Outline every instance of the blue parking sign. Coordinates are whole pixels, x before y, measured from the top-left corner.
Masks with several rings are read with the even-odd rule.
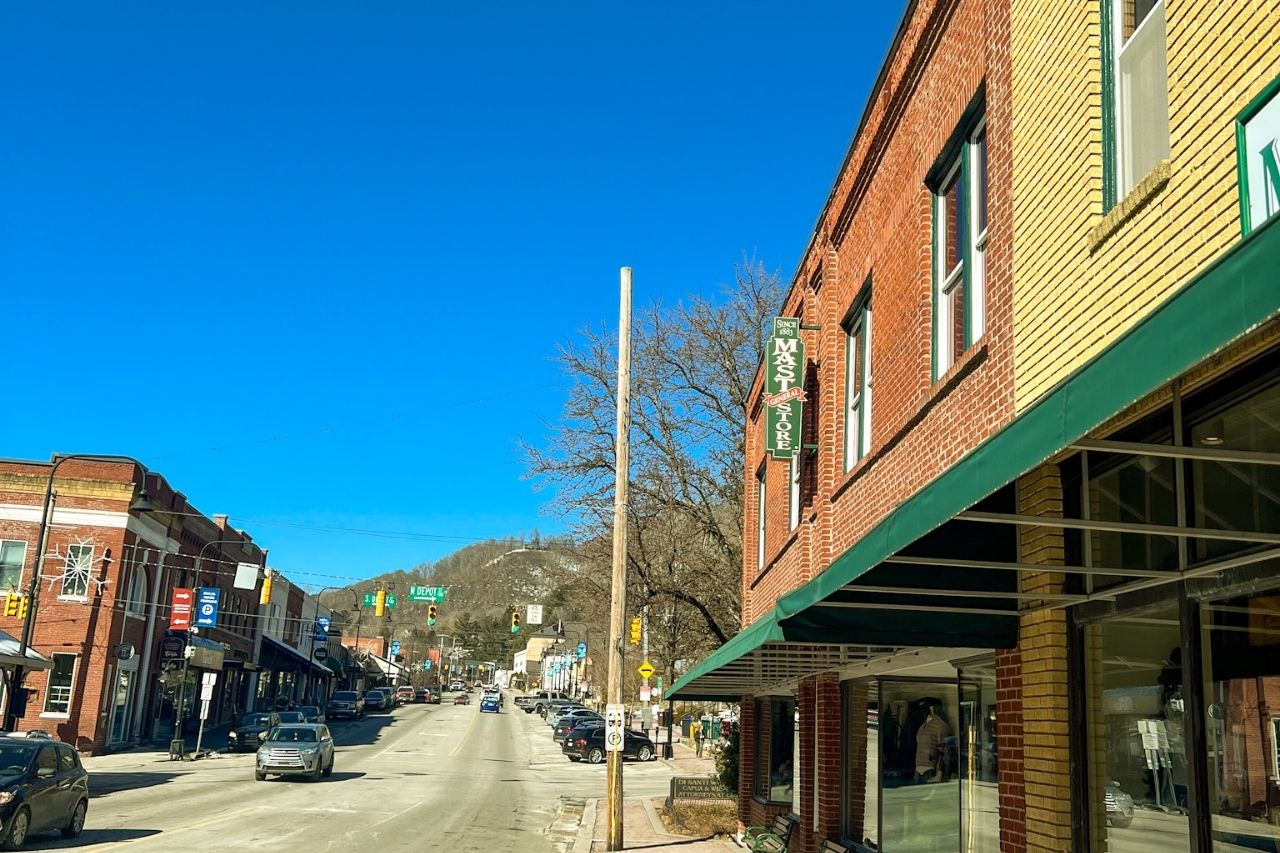
[[[323,644],[328,642],[328,633],[331,623],[331,617],[327,616],[321,616],[316,619],[315,627],[314,642],[318,644]]]
[[[197,593],[197,603],[196,608],[197,612],[195,624],[201,627],[216,627],[220,600],[221,590],[217,588],[198,588]]]
[[[587,651],[587,646],[585,642],[580,642],[577,647],[577,656],[579,660],[585,659]]]

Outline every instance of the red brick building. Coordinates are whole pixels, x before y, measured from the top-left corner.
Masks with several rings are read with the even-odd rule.
[[[183,687],[183,668],[165,661],[188,645],[195,647],[184,673],[187,728],[193,727],[201,672],[216,672],[218,679],[207,721],[210,726],[225,722],[247,707],[250,674],[257,669],[258,590],[233,587],[237,563],[262,565],[266,555],[247,534],[229,527],[225,516],[205,517],[159,475],[131,463],[73,459],[59,464],[53,481],[55,500],[48,529],[31,646],[55,663],[50,672],[30,672],[24,682],[30,698],[19,728],[45,730],[85,751],[95,752],[145,741],[167,741],[173,731],[175,708]],[[2,461],[0,475],[0,593],[26,593],[35,567],[36,539],[51,463]],[[172,590],[183,586],[220,589],[219,623],[189,640],[185,631],[167,645]],[[0,616],[0,629],[20,638],[23,621],[15,616]],[[135,497],[144,491],[154,509],[148,513],[130,509]]]
[[[668,699],[741,703],[738,817],[745,827],[787,814],[795,821],[788,850],[810,852],[828,838],[860,853],[1280,849],[1280,449],[1280,46],[1276,10],[1247,4],[915,0],[906,11],[783,304],[746,408],[743,631],[676,681]],[[803,404],[791,397],[791,367],[803,345]]]

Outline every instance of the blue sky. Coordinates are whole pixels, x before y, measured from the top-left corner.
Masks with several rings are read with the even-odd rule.
[[[537,440],[560,408],[566,383],[550,357],[585,324],[616,323],[618,267],[634,267],[636,303],[717,287],[745,253],[790,276],[828,191],[902,10],[899,3],[552,4],[15,2],[0,7],[0,273],[9,397],[0,431],[0,457],[46,458],[53,452],[124,453],[142,458],[206,513],[226,513],[271,550],[273,565],[318,585],[413,566],[478,539],[558,528],[545,509],[554,497],[525,480],[517,439]]]

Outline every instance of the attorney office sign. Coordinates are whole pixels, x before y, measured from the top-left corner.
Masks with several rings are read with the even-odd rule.
[[[1236,119],[1237,156],[1242,232],[1245,237],[1280,212],[1280,96],[1280,77],[1270,83],[1242,112]]]
[[[774,459],[792,459],[799,450],[802,439],[801,431],[804,390],[805,345],[800,336],[800,319],[791,317],[779,317],[774,319],[773,333],[767,342],[765,358],[766,369],[764,403],[766,410],[766,450]]]

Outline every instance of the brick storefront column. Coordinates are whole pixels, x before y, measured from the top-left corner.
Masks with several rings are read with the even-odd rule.
[[[815,849],[814,834],[815,817],[814,812],[815,744],[817,707],[816,702],[816,679],[810,678],[799,682],[797,702],[799,713],[799,766],[794,768],[795,778],[792,783],[797,785],[800,793],[799,822],[789,848],[806,853]]]
[[[1022,723],[1025,807],[1026,850],[1047,853],[1068,853],[1071,849],[1071,791],[1067,685],[1068,671],[1067,612],[1060,609],[1021,616],[1019,641],[1022,670]],[[1061,518],[1063,502],[1060,473],[1056,465],[1046,465],[1022,478],[1017,485],[1018,513]],[[1051,566],[1064,564],[1063,532],[1059,527],[1020,528],[1019,561]],[[1023,591],[1050,593],[1063,591],[1063,574],[1048,571],[1023,577]],[[1037,607],[1041,602],[1033,600],[1026,603],[1029,608]]]
[[[755,750],[756,731],[755,704],[753,695],[743,696],[740,711],[738,800],[738,818],[740,830],[753,823],[752,805],[753,787],[753,769],[756,761]]]
[[[1026,849],[1026,807],[1024,783],[1022,672],[1020,649],[996,652],[996,705],[997,722],[999,821],[1000,853],[1024,853]]]
[[[835,836],[839,830],[840,814],[840,797],[842,729],[842,720],[839,681],[835,674],[825,674],[818,677],[815,684],[817,716],[817,810],[815,835],[819,840]]]

